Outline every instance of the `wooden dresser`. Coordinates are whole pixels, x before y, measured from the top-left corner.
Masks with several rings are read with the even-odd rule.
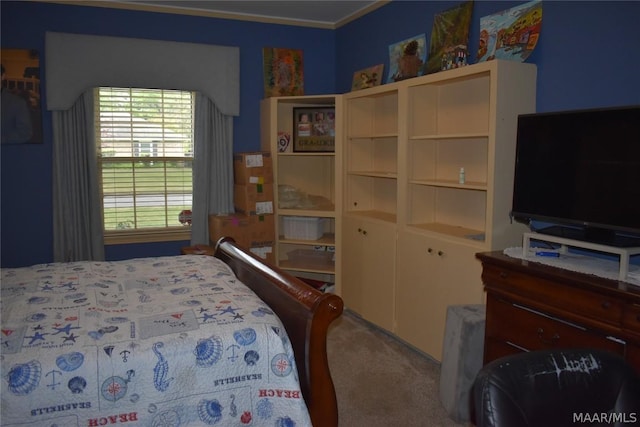
[[[589,347],[606,349],[622,355],[640,372],[640,287],[625,283],[509,257],[499,252],[477,253],[483,267],[482,278],[487,296],[484,354],[484,364],[506,355],[528,350],[536,350],[554,347]]]

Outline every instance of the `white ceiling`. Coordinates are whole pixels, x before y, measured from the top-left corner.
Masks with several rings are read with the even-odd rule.
[[[214,0],[111,0],[104,2],[99,2],[101,6],[123,7],[133,9],[154,10],[171,13],[181,13],[210,16],[218,16],[238,19],[288,23],[288,24],[332,28],[338,27],[389,2],[391,0],[344,0],[340,1],[326,0],[302,0],[268,1],[238,0],[234,1]]]

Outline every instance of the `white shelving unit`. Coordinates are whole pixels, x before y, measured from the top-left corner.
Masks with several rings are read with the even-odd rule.
[[[275,97],[264,99],[261,103],[261,150],[272,152],[274,173],[274,214],[276,218],[276,234],[275,251],[278,266],[298,276],[336,284],[336,293],[340,293],[340,246],[341,218],[339,214],[341,207],[341,177],[339,173],[341,166],[341,129],[342,123],[340,97],[335,95],[317,96]],[[297,152],[293,150],[293,139],[285,151],[280,151],[278,139],[281,132],[287,133],[292,139],[294,134],[294,109],[307,107],[335,108],[335,152]],[[319,219],[322,226],[322,234],[319,238],[312,240],[284,237],[284,221],[296,221],[299,218],[308,218],[311,225],[314,219]],[[279,189],[282,185],[296,190],[297,194],[304,195],[306,202],[300,205],[290,204],[280,198]],[[329,252],[332,254],[319,254],[318,251]]]

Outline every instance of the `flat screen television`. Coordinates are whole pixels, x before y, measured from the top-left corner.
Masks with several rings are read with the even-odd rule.
[[[613,246],[640,246],[640,105],[610,108],[529,114],[519,116],[518,123],[512,214],[515,220],[529,224],[535,231],[582,241],[588,241]]]

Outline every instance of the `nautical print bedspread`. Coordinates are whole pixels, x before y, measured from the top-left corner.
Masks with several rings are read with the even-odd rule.
[[[291,344],[277,316],[249,289],[237,280],[227,265],[212,256],[185,256],[148,258],[114,262],[84,262],[48,264],[16,269],[2,269],[1,284],[1,373],[2,426],[94,426],[117,425],[167,426],[310,426],[310,420],[299,386]]]

